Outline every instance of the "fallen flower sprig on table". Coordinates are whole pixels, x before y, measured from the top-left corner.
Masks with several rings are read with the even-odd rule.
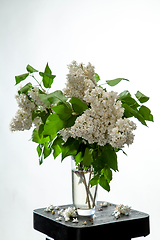
[[[122,204],[121,204],[117,206],[116,205],[115,210],[113,214],[117,220],[119,218],[123,215],[127,215],[125,216],[129,215],[129,213],[131,209],[132,208],[127,205],[125,206]]]

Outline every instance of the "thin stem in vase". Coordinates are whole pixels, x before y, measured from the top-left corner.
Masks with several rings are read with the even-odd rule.
[[[93,173],[90,172],[88,184],[87,189],[88,187],[88,193],[91,199],[92,203],[92,205],[94,200],[92,195],[90,191],[90,186],[91,174]],[[87,202],[87,196],[86,198],[86,204]]]
[[[96,205],[95,204],[97,193],[98,185],[96,185],[95,193],[94,196],[92,208]]]
[[[86,182],[85,176],[83,171],[82,170],[83,178],[83,182],[85,186],[86,192],[86,196],[88,204],[89,209],[91,209],[91,206],[89,198],[89,193],[88,188]]]

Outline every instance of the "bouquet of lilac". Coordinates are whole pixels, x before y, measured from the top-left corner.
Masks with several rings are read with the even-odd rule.
[[[136,128],[136,124],[129,118],[133,117],[137,118],[143,125],[147,126],[146,121],[153,121],[153,116],[149,108],[142,104],[150,99],[139,91],[135,95],[136,99],[132,97],[129,91],[125,90],[119,94],[113,91],[109,92],[104,88],[98,84],[100,79],[94,68],[90,63],[85,66],[74,61],[68,66],[69,70],[67,77],[66,88],[62,90],[57,90],[50,93],[48,91],[51,87],[55,77],[47,63],[44,72],[40,72],[29,65],[26,66],[27,73],[15,77],[16,81],[16,85],[25,80],[26,78],[31,77],[36,81],[36,86],[29,82],[18,91],[16,98],[19,108],[15,116],[12,120],[10,126],[11,131],[21,131],[28,130],[34,127],[32,135],[32,141],[38,144],[37,149],[40,165],[51,153],[55,159],[60,153],[62,160],[68,156],[73,156],[78,170],[84,170],[93,169],[94,173],[90,183],[93,186],[98,184],[108,191],[110,191],[110,182],[112,179],[112,171],[118,171],[117,156],[117,152],[121,150],[125,154],[123,150],[124,146],[132,144],[135,136],[133,132]],[[122,81],[130,81],[124,78],[115,78],[117,79],[105,81],[110,86],[114,86]],[[38,82],[35,76],[36,74],[42,77],[42,81]]]

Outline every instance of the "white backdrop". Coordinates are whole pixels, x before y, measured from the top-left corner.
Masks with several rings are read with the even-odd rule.
[[[150,214],[151,233],[145,240],[159,239],[159,213],[160,187],[159,170],[160,166],[159,149],[159,136],[160,132],[159,125],[160,116],[158,99],[160,74],[159,70],[160,52],[160,37],[159,33],[160,19],[160,1],[156,0],[65,0],[1,0],[0,5],[0,114],[1,121],[0,131],[0,239],[11,240],[39,240],[44,239],[43,235],[33,229],[32,224],[32,213],[33,209],[47,206],[51,203],[55,205],[71,203],[71,183],[70,160],[66,158],[62,164],[59,159],[55,160],[50,157],[39,167],[36,149],[36,145],[30,141],[31,131],[11,133],[8,126],[17,109],[17,104],[14,97],[16,90],[14,76],[24,73],[27,63],[43,72],[47,61],[53,73],[57,75],[53,90],[62,89],[65,85],[68,64],[73,60],[86,63],[91,62],[95,67],[97,72],[104,81],[119,77],[130,79],[130,83],[121,83],[114,90],[119,92],[126,89],[130,90],[133,95],[138,90],[151,97],[147,106],[151,108],[156,122],[148,124],[149,128],[138,123],[134,144],[125,150],[129,156],[119,154],[118,158],[119,168],[119,173],[114,174],[110,194],[99,188],[99,199],[119,204],[121,203],[129,205],[133,208]]]

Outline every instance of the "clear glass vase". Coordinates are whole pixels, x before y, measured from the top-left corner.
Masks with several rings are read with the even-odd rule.
[[[73,204],[77,210],[78,215],[83,216],[89,216],[94,215],[96,203],[97,195],[97,185],[92,187],[91,186],[89,182],[93,176],[93,172],[94,173],[92,169],[87,170],[87,171],[77,168],[77,166],[75,166],[75,162],[73,158],[72,161],[72,194]]]

